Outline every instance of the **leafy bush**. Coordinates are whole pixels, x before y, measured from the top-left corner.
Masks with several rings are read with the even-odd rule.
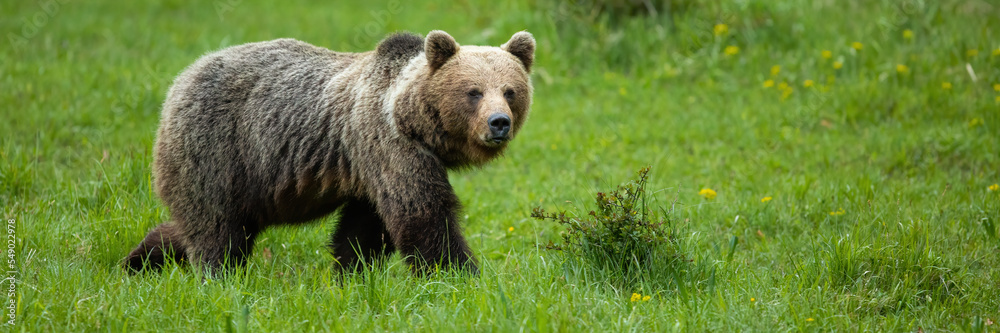
[[[534,209],[531,216],[541,220],[551,220],[566,226],[560,245],[549,241],[548,249],[561,251],[569,264],[575,264],[625,285],[639,282],[666,283],[676,279],[680,266],[688,261],[682,252],[677,238],[678,232],[669,218],[671,212],[661,209],[661,215],[653,214],[648,204],[646,189],[649,168],[645,167],[638,172],[638,179],[630,181],[609,192],[599,192],[596,196],[597,208],[582,216],[569,215],[565,212],[549,213],[539,207]]]

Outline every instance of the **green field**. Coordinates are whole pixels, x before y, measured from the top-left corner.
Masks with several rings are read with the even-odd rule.
[[[897,331],[997,331],[1000,326],[1000,188],[1000,89],[1000,2],[992,0],[657,1],[655,17],[643,6],[558,5],[555,1],[434,2],[327,2],[234,0],[204,1],[50,1],[0,2],[0,211],[17,241],[9,248],[4,230],[4,268],[12,248],[16,275],[14,324],[0,330],[34,332],[124,331],[429,331]],[[366,51],[390,32],[404,30],[424,34],[433,29],[447,30],[460,44],[502,44],[516,31],[529,30],[537,40],[532,114],[505,157],[480,169],[451,173],[451,181],[463,203],[464,231],[483,269],[478,277],[447,273],[414,278],[397,255],[386,269],[340,276],[326,247],[336,216],[302,227],[275,227],[260,236],[246,272],[223,279],[207,279],[186,266],[170,265],[160,274],[130,276],[120,269],[118,261],[169,213],[151,189],[151,152],[161,104],[173,77],[204,53],[241,43],[291,37],[340,51]],[[616,283],[544,245],[561,239],[562,225],[529,217],[535,207],[581,217],[594,208],[594,194],[630,180],[644,166],[650,166],[649,199],[676,232],[686,262],[670,282]],[[6,324],[10,297],[4,297],[2,313]],[[699,194],[705,188],[718,193],[713,199]],[[7,296],[9,279],[0,283]]]

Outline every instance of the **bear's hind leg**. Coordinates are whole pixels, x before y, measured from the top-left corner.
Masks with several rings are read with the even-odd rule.
[[[382,220],[378,215],[373,204],[366,201],[349,201],[342,209],[341,214],[336,230],[333,234],[331,247],[334,256],[342,269],[359,269],[359,264],[378,265],[385,261],[396,250]]]
[[[256,229],[250,228],[244,223],[228,221],[221,221],[215,224],[216,228],[203,228],[188,234],[189,241],[187,250],[188,258],[193,264],[200,267],[208,274],[244,267],[251,254],[255,239],[258,233]]]
[[[183,243],[180,231],[175,223],[164,223],[159,225],[147,234],[147,235],[139,245],[129,253],[123,261],[123,266],[131,273],[136,273],[148,269],[152,271],[158,271],[169,260],[179,262],[186,257],[186,249]]]

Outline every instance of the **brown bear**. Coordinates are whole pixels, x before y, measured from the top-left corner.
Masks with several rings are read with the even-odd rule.
[[[168,258],[186,260],[210,271],[244,265],[258,236],[268,225],[305,223],[340,209],[340,218],[332,237],[332,252],[341,267],[353,267],[362,262],[378,262],[398,250],[418,273],[436,265],[478,272],[477,264],[459,229],[460,203],[449,182],[447,170],[481,165],[501,155],[528,116],[533,90],[529,75],[534,58],[535,40],[529,32],[518,32],[501,47],[461,46],[444,31],[432,31],[424,38],[407,33],[394,34],[381,41],[374,52],[338,53],[289,38],[235,46],[203,56],[177,77],[165,100],[154,150],[154,187],[169,209],[172,220],[153,229],[122,263],[129,271],[158,270]]]

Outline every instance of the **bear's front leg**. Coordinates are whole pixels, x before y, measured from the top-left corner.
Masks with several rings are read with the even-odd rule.
[[[395,247],[404,257],[416,273],[431,273],[438,267],[445,269],[454,268],[477,274],[478,268],[472,253],[462,235],[458,219],[460,204],[447,178],[447,171],[435,160],[419,159],[410,164],[399,164],[412,166],[410,170],[401,171],[383,175],[383,185],[378,192],[377,209],[384,221]]]
[[[366,265],[379,265],[394,252],[395,247],[382,220],[376,212],[375,206],[368,201],[355,199],[347,202],[341,210],[340,220],[332,237],[331,249],[338,263],[342,269],[354,270]]]

